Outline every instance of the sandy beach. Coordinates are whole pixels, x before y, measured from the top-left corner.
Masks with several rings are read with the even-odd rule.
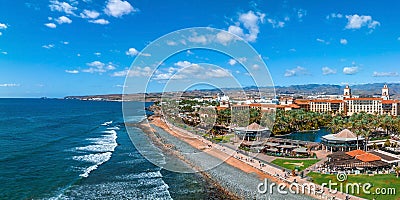
[[[253,167],[248,165],[241,161],[231,156],[228,156],[226,152],[223,152],[223,151],[216,148],[210,148],[203,151],[214,157],[224,161],[226,163],[247,173],[252,173],[256,174],[259,178],[260,180],[264,180],[264,178],[267,178],[274,181],[274,182],[278,182],[279,180],[274,177],[264,173],[261,171]],[[206,143],[205,140],[201,140],[191,137],[182,137],[182,133],[179,134],[175,131],[170,128],[172,126],[169,126],[159,118],[157,117],[153,117],[150,119],[150,123],[161,128],[166,131],[170,134],[176,137],[178,137],[183,141],[189,144],[193,147],[197,149],[204,149],[204,147],[209,145],[211,143]]]

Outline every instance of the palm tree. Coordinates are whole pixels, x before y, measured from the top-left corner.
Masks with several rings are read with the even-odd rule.
[[[396,166],[398,167],[395,167],[396,177],[399,178],[400,174],[400,166]]]

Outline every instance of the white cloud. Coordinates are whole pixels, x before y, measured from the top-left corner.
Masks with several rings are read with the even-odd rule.
[[[131,56],[135,56],[139,54],[139,51],[134,48],[129,48],[127,52],[126,50],[126,55]]]
[[[331,43],[329,42],[319,38],[317,38],[316,41],[322,43],[327,44],[327,45]]]
[[[170,46],[175,46],[178,44],[174,41],[167,41],[167,45]]]
[[[2,36],[2,32],[0,32],[0,36]]]
[[[228,32],[229,32],[238,36],[243,37],[244,35],[243,29],[241,28],[239,24],[235,25],[232,25],[228,27]]]
[[[56,24],[52,23],[48,23],[44,24],[44,25],[50,28],[55,28],[58,26]]]
[[[234,59],[230,59],[228,63],[229,63],[229,65],[233,66],[234,65],[238,62]]]
[[[78,74],[80,72],[77,70],[65,70],[66,73],[74,74]]]
[[[306,69],[300,66],[295,67],[297,68],[291,69],[287,69],[284,75],[286,77],[290,77],[299,75],[306,74]]]
[[[65,16],[63,16],[59,17],[59,18],[55,20],[58,24],[62,24],[67,23],[68,24],[72,23],[72,20]]]
[[[127,76],[132,77],[147,77],[151,75],[152,73],[152,69],[149,67],[136,67],[134,68],[130,69],[132,70],[126,69],[121,71],[117,71],[112,74],[111,76],[116,77],[123,77]]]
[[[151,55],[152,54],[146,53],[140,53],[141,56],[150,57]]]
[[[285,26],[285,22],[281,21],[278,21],[274,19],[269,18],[268,17],[267,22],[271,24],[273,28],[283,28]]]
[[[188,38],[189,41],[195,43],[199,43],[206,44],[207,42],[207,38],[203,35],[198,35],[200,36],[194,35],[196,36],[192,36]]]
[[[323,67],[322,70],[322,74],[325,75],[335,74],[338,72],[336,71],[338,70],[327,67]]]
[[[90,68],[82,70],[82,72],[91,73],[97,73],[101,74],[106,72],[108,71],[115,70],[116,68],[112,63],[108,63],[107,66],[105,63],[98,61],[94,61],[90,63],[87,63],[87,66],[91,67]]]
[[[307,11],[303,9],[298,9],[297,12],[297,19],[298,17],[299,21],[302,21],[302,18],[306,16],[307,15]]]
[[[349,42],[345,39],[340,39],[340,43],[344,45],[345,45]]]
[[[400,37],[398,37],[397,40],[400,41]]]
[[[128,14],[132,12],[136,12],[138,10],[134,8],[133,8],[129,2],[128,1],[116,0],[109,0],[107,3],[106,7],[104,10],[105,14],[115,17],[120,17],[124,15]]]
[[[99,56],[101,56],[101,53],[99,52],[95,52],[94,55]]]
[[[110,76],[117,77],[124,77],[128,74],[129,70],[125,70],[121,71],[117,71],[115,72]]]
[[[352,75],[356,74],[359,70],[359,68],[355,66],[351,67],[344,67],[343,69],[343,73],[347,75]]]
[[[218,78],[229,77],[230,75],[230,73],[226,70],[219,68],[217,69],[213,69],[207,70],[205,75],[209,78]]]
[[[255,64],[252,66],[253,70],[259,70],[260,68],[260,66],[256,64]]]
[[[6,24],[0,23],[0,29],[7,29],[8,27]]]
[[[228,44],[230,41],[234,39],[234,36],[232,34],[222,31],[220,32],[216,35],[216,37],[217,41],[224,45]]]
[[[93,11],[89,10],[86,10],[86,9],[79,15],[83,18],[87,18],[94,19],[98,17],[99,17],[100,13],[94,10]]]
[[[48,49],[54,48],[56,46],[53,44],[47,44],[49,45],[44,45],[41,47]]]
[[[380,22],[373,20],[371,16],[362,15],[360,16],[356,14],[354,15],[346,15],[346,17],[348,21],[347,25],[344,27],[347,29],[359,29],[362,27],[366,26],[371,29],[373,29],[377,28],[375,27],[380,25]]]
[[[53,0],[49,2],[51,3],[49,6],[51,11],[54,11],[63,12],[67,14],[75,15],[74,11],[77,10],[77,7],[75,7],[66,2],[61,2],[57,0]]]
[[[337,13],[332,13],[325,18],[329,19],[333,18],[331,19],[336,18],[343,18],[343,15],[340,13],[335,14]]]
[[[373,72],[373,77],[395,77],[399,76],[399,73],[397,72]]]
[[[68,45],[70,43],[67,41],[61,42],[65,45]]]
[[[4,55],[8,55],[8,52],[4,51],[0,52]]]
[[[265,14],[263,13],[258,12],[254,13],[253,11],[249,11],[246,13],[242,13],[239,15],[238,22],[233,25],[229,26],[228,31],[241,37],[250,42],[255,42],[258,36],[259,32],[259,25],[260,23],[264,23]],[[241,24],[248,32],[249,33],[244,33],[243,28],[241,28]]]
[[[4,84],[0,84],[0,87],[19,87],[20,85],[21,84],[11,83],[6,83]]]
[[[102,19],[97,19],[95,20],[89,20],[90,23],[101,24],[102,25],[106,25],[110,23],[108,20]]]
[[[175,63],[174,62],[174,66],[183,67],[181,68],[187,67],[191,65],[192,65],[192,63],[188,61],[179,61]]]

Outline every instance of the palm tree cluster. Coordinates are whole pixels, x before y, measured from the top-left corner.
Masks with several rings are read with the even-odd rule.
[[[375,114],[375,115],[364,112],[359,112],[361,113],[356,113],[349,117],[347,117],[340,115],[335,116],[332,120],[328,125],[332,132],[335,133],[346,128],[352,131],[357,137],[363,136],[365,139],[366,144],[370,138],[372,134],[383,130],[387,135],[391,133],[399,133],[400,129],[400,118],[396,117],[393,117],[389,115],[379,115]]]
[[[307,111],[302,109],[298,110],[292,110],[288,111],[276,110],[276,116],[275,123],[273,129],[273,134],[278,135],[287,134],[296,131],[315,130],[321,127],[326,127],[330,123],[332,119],[332,115],[326,113],[322,113]]]

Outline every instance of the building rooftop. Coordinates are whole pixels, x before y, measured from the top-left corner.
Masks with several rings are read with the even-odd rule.
[[[382,158],[378,156],[371,153],[365,153],[361,155],[357,155],[355,158],[361,161],[365,162],[380,161],[381,159]]]
[[[367,153],[365,151],[361,150],[352,150],[354,151],[346,152],[346,154],[352,157],[354,157]]]
[[[357,137],[354,133],[347,129],[345,129],[340,132],[336,134],[331,134],[323,136],[322,138],[327,140],[331,140],[348,141],[356,141],[357,139]],[[358,140],[364,140],[364,139],[361,135],[360,137],[359,135]]]

